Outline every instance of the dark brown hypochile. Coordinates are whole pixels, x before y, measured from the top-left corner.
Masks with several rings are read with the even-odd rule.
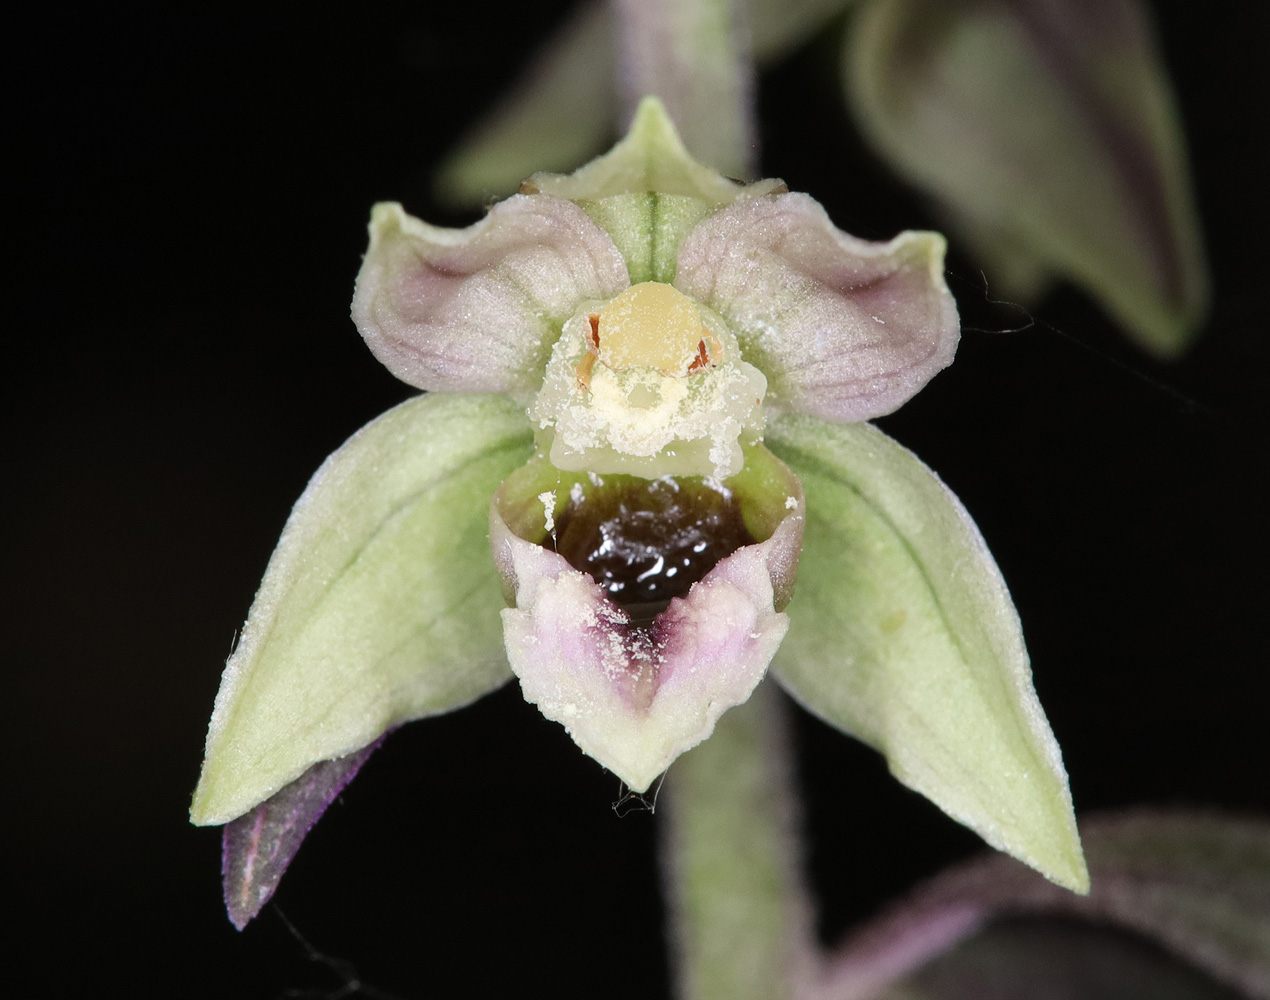
[[[612,477],[599,487],[591,487],[580,501],[572,501],[556,520],[555,550],[574,567],[592,576],[612,599],[630,613],[635,624],[647,622],[676,596],[683,596],[721,560],[743,546],[757,542],[743,524],[739,505],[730,490],[697,480],[644,480],[631,477]]]

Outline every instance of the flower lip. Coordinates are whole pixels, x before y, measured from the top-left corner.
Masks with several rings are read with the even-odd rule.
[[[709,477],[647,477],[564,471],[540,454],[506,478],[492,499],[492,544],[508,603],[516,602],[515,584],[510,565],[502,561],[497,535],[507,534],[558,554],[575,569],[590,575],[614,603],[625,606],[662,602],[683,595],[717,563],[740,548],[768,542],[791,517],[800,525],[803,514],[803,490],[796,476],[764,446],[746,445],[743,471],[722,481]],[[796,550],[792,564],[772,566],[776,606],[782,609],[792,596],[797,559]],[[660,560],[663,568],[648,573]]]
[[[764,673],[787,628],[787,616],[779,610],[790,598],[801,543],[803,516],[802,488],[786,467],[761,446],[751,446],[743,473],[726,482],[657,480],[636,485],[636,478],[563,473],[540,456],[506,480],[490,504],[491,545],[511,607],[502,613],[508,658],[525,697],[549,718],[562,723],[582,749],[640,792],[678,755],[707,737],[723,711],[746,700]],[[694,578],[686,588],[667,573],[668,562],[688,557],[684,572]],[[633,537],[628,526],[642,521],[648,534]],[[628,596],[634,590],[634,602],[619,604],[615,597]],[[625,552],[616,551],[618,541],[632,543]],[[616,529],[604,535],[606,519]]]

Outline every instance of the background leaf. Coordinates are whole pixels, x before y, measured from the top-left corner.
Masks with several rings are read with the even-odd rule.
[[[1035,294],[1047,273],[1076,282],[1101,302],[1142,346],[1161,356],[1175,355],[1187,345],[1207,310],[1207,279],[1197,218],[1191,199],[1186,152],[1178,116],[1145,13],[1136,0],[986,0],[873,0],[860,8],[849,32],[844,67],[847,100],[866,138],[905,178],[936,197],[987,263],[1005,295]]]
[[[602,151],[617,132],[618,97],[615,76],[616,53],[612,18],[608,3],[583,4],[532,61],[520,79],[495,108],[470,131],[440,167],[434,186],[440,199],[456,206],[478,206],[513,193],[521,182],[537,171],[569,172]]]
[[[987,857],[948,870],[846,940],[830,962],[826,997],[872,996],[889,978],[898,980],[880,996],[888,999],[1019,996],[1022,983],[1028,997],[1081,1000],[1107,998],[1224,997],[1233,994],[1195,971],[1200,968],[1247,997],[1270,998],[1270,822],[1216,815],[1143,809],[1091,818],[1081,824],[1093,889],[1085,898],[1064,892],[1008,858]]]
[[[1234,1000],[1242,996],[1171,957],[1138,937],[1067,921],[1031,918],[1005,921],[989,927],[898,984],[874,996],[872,1000],[1056,1000]]]
[[[539,171],[569,172],[599,153],[619,134],[615,23],[609,3],[599,0],[579,5],[569,19],[531,60],[523,73],[496,106],[469,131],[441,165],[434,185],[440,199],[454,206],[476,207],[513,193],[524,179]],[[760,66],[776,59],[803,42],[852,0],[755,0],[748,6],[753,53]]]

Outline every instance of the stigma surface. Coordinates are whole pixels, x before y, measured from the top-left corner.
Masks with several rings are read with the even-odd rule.
[[[719,317],[667,283],[645,282],[632,286],[605,303],[588,303],[566,323],[549,362],[543,387],[528,411],[539,432],[539,448],[560,470],[635,474],[652,480],[664,476],[709,476],[722,479],[741,470],[741,446],[761,439],[763,423],[761,406],[767,380],[757,369],[741,360],[736,340]]]

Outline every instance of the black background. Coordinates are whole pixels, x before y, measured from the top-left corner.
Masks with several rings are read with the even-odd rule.
[[[471,708],[396,733],[318,827],[266,913],[242,935],[230,928],[219,903],[219,831],[189,828],[185,815],[220,670],[290,505],[322,458],[359,426],[409,394],[366,352],[347,315],[370,203],[395,198],[430,220],[458,223],[430,201],[429,172],[456,137],[498,95],[566,7],[402,4],[329,20],[267,13],[85,15],[50,3],[9,39],[9,246],[5,380],[3,797],[4,907],[21,926],[5,949],[36,968],[47,996],[118,989],[128,996],[245,997],[336,991],[348,979],[310,956],[278,911],[323,955],[347,960],[368,990],[402,997],[516,995],[655,997],[667,993],[652,817],[610,811],[619,785],[508,688]],[[953,249],[949,275],[966,327],[957,363],[883,426],[938,471],[974,514],[1012,587],[1030,643],[1037,688],[1064,750],[1079,811],[1152,803],[1270,814],[1266,636],[1266,324],[1264,16],[1258,4],[1196,5],[1158,4],[1161,39],[1188,131],[1216,290],[1211,321],[1185,361],[1163,366],[1144,358],[1079,294],[1062,290],[1031,314],[991,305],[976,266]],[[878,756],[801,715],[796,724],[810,796],[811,870],[824,902],[822,931],[831,938],[922,877],[977,849],[977,840],[888,778]],[[827,37],[769,72],[760,90],[765,170],[820,198],[842,228],[873,239],[938,220],[861,148],[845,125]]]

